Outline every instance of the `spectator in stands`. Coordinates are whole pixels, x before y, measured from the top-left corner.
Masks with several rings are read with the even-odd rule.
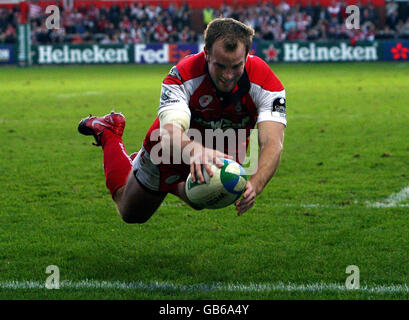
[[[154,35],[156,42],[163,43],[167,42],[168,38],[168,34],[165,27],[164,26],[160,21],[155,28],[155,32]]]
[[[279,13],[283,14],[287,14],[290,10],[290,6],[287,4],[285,0],[282,0],[278,7],[278,9]]]
[[[212,11],[214,16],[235,17],[253,27],[256,33],[255,41],[259,40],[274,41],[343,39],[348,38],[354,41],[362,39],[372,40],[376,37],[409,37],[409,24],[407,12],[393,0],[387,3],[385,9],[385,20],[381,21],[375,7],[370,3],[362,5],[359,1],[355,4],[361,8],[361,32],[353,32],[345,29],[345,5],[343,1],[333,0],[328,8],[319,5],[319,0],[309,0],[304,8],[299,3],[290,7],[286,1],[282,0],[276,7],[272,2],[265,2],[255,5],[243,7],[223,4],[218,8],[205,8]],[[186,3],[178,7],[171,4],[166,10],[160,6],[145,5],[140,2],[119,6],[115,4],[109,7],[103,6],[99,8],[92,4],[62,13],[61,31],[44,31],[42,26],[46,17],[44,10],[34,3],[30,6],[32,38],[33,43],[94,42],[106,43],[115,42],[137,43],[144,42],[190,42],[198,40],[198,34],[189,28],[190,24],[190,9]],[[12,9],[0,8],[0,42],[17,43],[16,35],[18,16],[18,5]],[[384,21],[387,27],[381,26]]]
[[[185,43],[189,42],[189,29],[186,25],[180,34],[179,37],[179,41],[183,43]]]
[[[51,30],[51,31],[49,35],[52,43],[64,43],[65,38],[66,37],[65,30],[65,29],[61,27],[62,28],[56,29]]]
[[[71,42],[73,44],[78,44],[83,43],[83,39],[81,35],[78,33],[77,33],[72,37]]]
[[[376,35],[376,39],[379,40],[383,40],[394,39],[395,37],[395,33],[387,24],[386,26],[385,24],[384,29],[380,30]]]
[[[341,6],[339,2],[333,0],[329,6],[328,6],[327,10],[330,17],[330,19],[336,19],[337,22],[341,21],[340,20],[340,16]]]
[[[111,41],[110,37],[106,34],[105,36],[104,34],[104,38],[99,42],[102,44],[110,44],[111,42]]]
[[[267,41],[271,41],[275,40],[274,34],[272,28],[273,27],[266,24],[263,26],[262,33],[262,40]]]
[[[394,13],[398,13],[398,4],[394,1],[396,0],[390,0],[386,5],[386,17],[388,17],[392,15]]]
[[[290,32],[291,30],[295,30],[296,26],[296,22],[294,21],[293,16],[286,16],[286,20],[283,27],[285,32]]]
[[[214,9],[209,6],[208,6],[204,9],[203,10],[203,22],[206,29],[207,24],[214,19]]]
[[[398,23],[398,13],[397,11],[393,11],[388,17],[387,15],[386,24],[391,28],[389,29],[395,30]]]
[[[16,42],[17,40],[17,35],[16,30],[12,24],[10,23],[9,23],[4,33],[4,43],[8,44],[12,44]]]
[[[403,35],[406,39],[409,35],[409,17],[408,17],[405,24],[403,24],[402,29],[401,27],[400,34]]]
[[[403,20],[399,20],[395,27],[396,33],[398,36],[399,37],[403,35],[404,35],[405,28]]]
[[[361,26],[362,29],[365,37],[365,41],[366,40],[372,41],[375,40],[375,26],[371,21],[367,21],[364,25]]]

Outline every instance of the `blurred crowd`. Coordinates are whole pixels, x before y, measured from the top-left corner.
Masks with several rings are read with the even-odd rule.
[[[404,38],[409,39],[409,2],[396,3],[394,0],[387,2],[385,7],[377,8],[369,3],[365,5],[357,4],[360,9],[360,28],[356,30],[348,30],[345,23],[347,16],[345,3],[334,0],[329,7],[320,6],[318,0],[313,0],[305,6],[298,4],[290,6],[284,0],[278,5],[267,3],[243,7],[222,5],[218,8],[203,8],[202,21],[198,21],[187,4],[177,7],[171,4],[166,8],[138,3],[120,6],[116,5],[98,8],[92,5],[69,10],[61,9],[60,29],[56,30],[48,30],[45,23],[47,16],[45,10],[34,4],[30,6],[30,19],[33,44],[64,43],[99,43],[103,44],[120,43],[155,43],[196,42],[202,40],[203,27],[213,18],[222,16],[234,18],[252,26],[256,32],[256,40],[279,41],[311,40],[320,41],[348,39],[353,40],[367,40]],[[11,9],[0,8],[0,43],[17,43],[17,23],[19,16],[19,7]]]
[[[289,6],[284,0],[277,6],[270,3],[265,3],[259,6],[239,7],[234,10],[228,6],[223,6],[216,11],[214,15],[221,15],[236,18],[253,27],[256,32],[256,38],[263,40],[285,41],[304,40],[313,41],[344,40],[348,39],[355,40],[366,40],[404,38],[409,38],[409,6],[405,3],[406,7],[397,5],[393,0],[380,10],[370,3],[362,6],[359,1],[356,5],[360,10],[360,27],[356,30],[347,28],[346,21],[350,13],[346,13],[346,4],[341,1],[332,1],[328,7],[320,6],[318,1],[310,0],[306,6],[297,5]],[[385,15],[380,15],[382,9]]]

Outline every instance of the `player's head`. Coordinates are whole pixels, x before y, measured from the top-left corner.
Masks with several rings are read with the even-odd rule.
[[[204,34],[205,46],[204,50],[209,69],[210,76],[218,89],[225,92],[230,92],[234,87],[244,71],[245,62],[251,46],[254,34],[254,30],[250,27],[236,20],[229,18],[218,18],[211,21],[208,25]]]

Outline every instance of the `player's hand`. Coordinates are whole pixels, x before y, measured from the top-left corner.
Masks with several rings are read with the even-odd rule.
[[[205,181],[202,170],[203,166],[211,178],[213,174],[211,168],[211,163],[215,164],[219,168],[223,167],[223,162],[218,158],[223,158],[232,159],[232,157],[222,152],[212,149],[206,148],[199,144],[194,146],[191,152],[190,163],[190,172],[192,177],[192,181],[196,183],[196,178],[201,182],[199,183],[204,183]]]
[[[250,181],[247,181],[246,187],[244,192],[243,195],[242,199],[238,200],[235,204],[236,206],[236,210],[238,210],[238,216],[240,216],[248,210],[254,205],[256,197],[256,193],[255,189]]]

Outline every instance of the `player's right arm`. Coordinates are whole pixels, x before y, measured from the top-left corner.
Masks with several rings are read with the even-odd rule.
[[[160,133],[162,148],[163,152],[169,153],[172,159],[180,159],[186,164],[190,164],[190,171],[192,175],[192,180],[196,182],[196,177],[203,183],[205,180],[202,173],[202,165],[211,177],[213,175],[210,164],[213,163],[221,168],[223,164],[218,158],[232,158],[229,156],[216,150],[206,148],[200,143],[196,141],[192,141],[186,133],[190,126],[190,119],[191,115],[189,107],[189,103],[190,95],[184,86],[177,68],[173,67],[163,83],[161,92],[160,105],[158,113],[160,124]]]
[[[192,175],[192,181],[195,182],[197,178],[202,184],[205,180],[202,171],[203,166],[209,175],[209,176],[213,176],[210,163],[214,163],[217,167],[223,167],[223,162],[218,158],[231,158],[231,157],[219,151],[204,147],[201,143],[190,139],[186,133],[178,123],[163,123],[161,126],[161,140],[163,151],[169,153],[172,159],[182,159],[183,163],[190,165],[190,172]],[[177,153],[181,155],[180,157],[176,155]]]

